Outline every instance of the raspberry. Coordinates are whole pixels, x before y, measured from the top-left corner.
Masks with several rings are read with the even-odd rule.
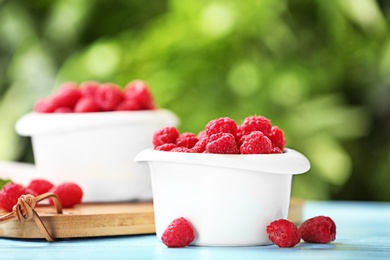
[[[40,113],[53,113],[56,108],[55,104],[54,103],[53,99],[49,98],[44,98],[46,99],[41,99],[37,101],[34,107],[34,111]]]
[[[162,241],[166,246],[171,248],[176,247],[185,247],[189,245],[193,241],[195,237],[195,233],[191,225],[185,218],[181,217],[172,221],[166,229],[162,235],[161,239]]]
[[[66,182],[52,188],[50,191],[58,196],[61,203],[62,207],[66,208],[70,208],[77,204],[80,204],[82,200],[83,192],[81,188],[81,187],[74,183],[70,182]],[[50,198],[50,204],[54,204],[52,200]]]
[[[202,153],[206,150],[206,146],[208,142],[208,140],[207,136],[201,139],[199,139],[199,140],[192,148],[194,152],[198,153]]]
[[[137,102],[139,105],[140,109],[148,110],[150,109],[154,109],[155,107],[154,101],[149,89],[148,85],[143,81],[139,80],[135,80],[128,83],[125,87],[124,93],[125,97],[125,99],[129,100],[133,100]]]
[[[99,108],[95,101],[92,97],[84,97],[80,99],[75,106],[74,111],[76,113],[97,112],[99,111]]]
[[[188,148],[192,148],[199,140],[194,133],[184,132],[186,133],[182,133],[176,140],[176,144],[179,146],[187,147]]]
[[[279,154],[284,152],[280,149],[280,148],[275,146],[274,148],[273,146],[270,152],[272,154]]]
[[[26,194],[30,194],[34,196],[38,196],[39,194],[35,191],[31,189],[27,188],[26,189],[25,195]]]
[[[72,82],[66,82],[61,85],[53,99],[55,103],[56,107],[66,107],[73,108],[81,96],[81,93],[79,88],[77,84]]]
[[[324,216],[317,216],[304,221],[299,227],[299,231],[304,241],[310,243],[329,243],[336,239],[336,226],[334,222],[330,217]]]
[[[177,147],[170,150],[172,152],[180,152],[189,153],[193,153],[194,151],[190,148],[185,147],[183,146],[179,146],[181,147]]]
[[[63,106],[64,107],[59,107],[54,110],[54,113],[71,113],[73,112],[72,108]]]
[[[80,90],[82,97],[94,98],[96,92],[99,87],[100,83],[95,81],[87,81],[80,84]]]
[[[197,138],[200,140],[204,138],[207,138],[208,137],[206,131],[207,130],[203,130],[201,131],[197,134]]]
[[[263,132],[263,134],[267,136],[268,134],[271,130],[272,126],[270,122],[270,120],[263,116],[251,116],[246,118],[245,118],[243,122],[240,127],[241,133],[242,136],[246,135],[252,132],[253,131],[259,131]]]
[[[118,106],[121,103],[124,98],[124,95],[122,90],[116,85],[112,83],[108,83],[101,85],[96,91],[95,96],[97,105],[104,111],[113,111],[117,105]]]
[[[277,126],[273,126],[271,129],[271,130],[268,135],[268,137],[271,141],[274,147],[278,147],[282,152],[284,149],[284,147],[286,143],[286,140],[285,140],[283,131],[278,127]]]
[[[28,190],[23,186],[19,184],[10,182],[4,185],[0,193],[0,203],[3,209],[9,212],[11,212],[14,205],[17,203],[18,199],[21,195],[28,194]]]
[[[170,143],[175,143],[180,134],[176,127],[166,127],[156,132],[155,132],[153,136],[153,142],[154,148],[155,148],[163,144]]]
[[[269,239],[275,244],[280,247],[293,247],[300,242],[301,237],[297,227],[296,228],[295,224],[285,219],[280,219],[272,222],[267,226],[266,231],[269,235]]]
[[[206,146],[206,148],[205,152],[209,153],[228,154],[238,154],[239,152],[235,138],[236,137],[229,133],[224,133],[220,132],[222,133],[218,133],[211,135]]]
[[[141,108],[140,104],[136,101],[131,99],[125,99],[120,103],[119,103],[117,107],[113,110],[118,111],[131,111],[140,110]]]
[[[171,151],[173,149],[179,147],[176,144],[172,143],[167,143],[156,147],[155,150],[164,151]]]
[[[44,193],[49,192],[54,186],[50,181],[43,179],[35,179],[31,181],[27,187],[27,189],[29,189],[33,191],[38,195],[40,195]]]
[[[272,144],[268,137],[264,136],[263,132],[258,131],[254,131],[247,135],[244,135],[241,139],[242,145],[241,143],[240,150],[241,154],[267,154],[271,153],[272,145]]]
[[[227,117],[216,119],[211,121],[207,123],[206,128],[206,132],[209,137],[214,134],[219,133],[227,133],[231,134],[235,137],[237,133],[237,126],[234,120],[231,119]]]

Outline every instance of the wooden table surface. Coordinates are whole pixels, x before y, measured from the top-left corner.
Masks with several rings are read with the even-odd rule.
[[[294,248],[279,248],[275,245],[247,247],[205,247],[191,246],[184,248],[168,248],[154,235],[133,235],[110,237],[63,239],[57,242],[51,243],[44,240],[0,238],[0,251],[1,259],[119,259],[230,259],[358,259],[390,259],[390,202],[338,202],[330,201],[324,202],[311,201],[303,203],[303,219],[319,215],[327,215],[334,219],[337,226],[337,240],[330,244],[312,244],[301,242]]]

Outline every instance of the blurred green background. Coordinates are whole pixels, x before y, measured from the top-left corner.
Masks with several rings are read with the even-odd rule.
[[[230,117],[239,124],[248,115],[264,115],[285,131],[287,146],[305,154],[313,166],[308,174],[296,176],[293,183],[293,195],[307,199],[362,200],[389,201],[390,165],[390,66],[390,2],[369,0],[303,0],[299,1],[273,0],[220,1],[216,0],[159,0],[115,0],[34,0],[0,0],[0,160],[33,162],[30,140],[16,135],[14,128],[15,122],[22,115],[31,110],[36,100],[54,92],[61,82],[92,80],[117,83],[123,86],[132,79],[143,79],[149,83],[158,106],[173,110],[181,119],[180,131],[199,132],[209,120],[221,117]]]

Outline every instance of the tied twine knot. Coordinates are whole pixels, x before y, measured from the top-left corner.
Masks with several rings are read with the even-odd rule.
[[[12,212],[4,216],[0,217],[0,222],[5,222],[15,220],[15,219],[21,222],[27,221],[33,218],[35,222],[40,230],[42,234],[46,239],[47,241],[51,242],[55,241],[55,238],[51,236],[41,219],[37,213],[34,209],[37,203],[43,200],[48,198],[52,198],[54,202],[56,209],[57,214],[62,214],[62,207],[59,199],[57,195],[53,193],[45,193],[36,197],[30,194],[25,195],[21,195],[18,199],[17,203],[13,207]]]
[[[26,194],[28,195],[23,195],[18,198],[17,204],[14,205],[13,208],[12,212],[14,217],[20,222],[27,221],[33,218],[34,212],[33,208],[34,208],[36,204],[36,200],[34,196],[30,194]]]

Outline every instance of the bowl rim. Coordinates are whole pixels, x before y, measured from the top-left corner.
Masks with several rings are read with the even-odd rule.
[[[29,112],[18,119],[15,125],[15,129],[18,134],[22,136],[28,136],[57,133],[69,132],[77,130],[99,128],[125,125],[156,124],[163,122],[169,125],[177,125],[179,122],[179,118],[171,110],[158,108],[158,109],[149,110],[127,111],[112,111],[102,112],[80,113],[45,113]]]
[[[209,166],[226,168],[248,170],[266,173],[285,174],[301,174],[309,171],[311,165],[308,159],[302,154],[290,148],[285,148],[283,153],[279,154],[222,154],[200,153],[195,153],[173,152],[155,150],[151,148],[148,148],[138,153],[134,158],[134,161],[139,162],[149,162],[147,163],[158,162],[197,165]]]

